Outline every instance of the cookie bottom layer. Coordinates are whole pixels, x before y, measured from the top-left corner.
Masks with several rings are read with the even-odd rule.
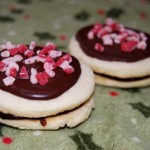
[[[63,127],[67,126],[68,127],[74,127],[88,119],[89,115],[90,116],[92,109],[94,106],[94,99],[90,97],[90,99],[85,103],[79,107],[73,110],[62,114],[49,117],[43,118],[42,120],[40,119],[17,119],[19,120],[4,119],[0,118],[0,123],[14,127],[21,129],[32,129],[49,130],[56,130]]]
[[[100,75],[96,75],[95,73],[95,81],[96,83],[101,85],[114,87],[123,88],[131,88],[144,87],[150,85],[150,77],[144,79],[132,81],[121,81],[109,78],[110,77],[105,77]]]

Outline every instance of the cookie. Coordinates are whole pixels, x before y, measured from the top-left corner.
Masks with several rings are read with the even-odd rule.
[[[16,46],[8,42],[6,44],[1,46],[3,50],[0,53],[0,110],[1,114],[0,116],[1,120],[0,122],[20,128],[21,122],[27,122],[27,126],[24,127],[29,129],[34,127],[40,129],[52,129],[51,125],[43,127],[41,123],[39,126],[39,122],[34,120],[39,120],[39,118],[47,118],[46,120],[52,116],[56,116],[52,118],[64,118],[65,123],[69,122],[69,120],[65,121],[65,117],[60,117],[60,113],[69,112],[72,114],[76,108],[82,108],[82,105],[88,103],[93,93],[94,89],[94,76],[92,70],[86,65],[79,61],[74,57],[61,51],[56,50],[56,46],[52,43],[47,43],[44,47],[36,46],[35,42],[32,42],[28,45],[20,44]],[[14,122],[14,120],[9,118],[4,118],[1,116],[2,114],[7,115],[12,115],[19,118],[26,118],[22,120],[20,119]],[[32,118],[38,125],[29,125],[29,122],[32,122]],[[77,122],[79,123],[86,119],[84,117]],[[62,127],[56,125],[57,128]],[[89,108],[89,109],[91,113],[91,108]]]
[[[71,40],[69,46],[70,53],[78,58],[83,61],[92,68],[95,74],[95,79],[96,83],[103,85],[123,88],[127,88],[142,87],[150,85],[150,65],[148,65],[150,62],[150,34],[134,29],[125,27],[121,24],[118,23],[111,19],[107,19],[103,25],[99,23],[81,28]]]
[[[0,113],[1,116],[0,121],[0,122],[7,125],[19,128],[20,129],[32,129],[49,130],[56,130],[63,127],[68,127],[72,128],[88,119],[89,115],[90,116],[92,109],[94,106],[94,102],[93,98],[90,98],[89,100],[80,106],[70,111],[64,112],[60,114],[52,116],[40,118],[38,119],[16,117],[12,115],[6,114],[7,115]]]

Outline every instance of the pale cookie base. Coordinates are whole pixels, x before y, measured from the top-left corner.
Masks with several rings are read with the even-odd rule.
[[[0,121],[3,125],[4,124],[18,128],[23,129],[33,129],[50,130],[55,130],[66,126],[69,127],[74,127],[79,124],[87,120],[91,113],[92,109],[94,106],[94,101],[92,97],[90,100],[89,100],[84,104],[74,110],[64,114],[45,118],[47,123],[47,125],[46,126],[42,126],[40,122],[41,121],[37,119],[37,120],[28,119],[24,120],[9,120],[1,119],[0,117]]]
[[[41,101],[37,100],[30,100],[20,97],[14,95],[10,93],[0,90],[0,111],[7,114],[13,114],[17,116],[19,116],[31,118],[36,118],[54,115],[67,110],[72,110],[72,109],[77,107],[86,102],[93,92],[95,83],[94,79],[94,75],[91,69],[86,65],[80,62],[81,70],[81,74],[76,84],[67,91],[58,97],[50,100]]]
[[[114,87],[123,88],[131,88],[144,87],[150,85],[150,77],[146,79],[144,79],[137,81],[133,81],[127,82],[121,81],[123,82],[115,80],[104,77],[99,75],[95,75],[95,79],[96,83],[101,85]]]
[[[150,57],[139,61],[127,63],[127,62],[108,61],[100,60],[89,56],[84,53],[79,45],[79,44],[74,37],[73,37],[70,42],[69,47],[70,53],[79,59],[83,61],[92,68],[95,72],[104,74],[117,77],[124,78],[136,77],[140,77],[148,75],[150,75]]]

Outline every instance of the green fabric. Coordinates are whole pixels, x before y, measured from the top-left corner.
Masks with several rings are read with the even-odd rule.
[[[102,150],[150,150],[150,87],[145,88],[131,89],[125,90],[121,89],[104,87],[96,85],[95,90],[95,108],[89,120],[72,129],[64,128],[57,131],[37,131],[21,130],[1,125],[0,126],[0,150]],[[0,45],[9,40],[13,43],[28,43],[35,40],[39,44],[44,44],[48,41],[52,41],[58,45],[60,49],[67,50],[67,45],[71,36],[80,28],[86,25],[97,22],[103,22],[106,17],[112,17],[127,26],[137,28],[145,31],[150,32],[150,0],[71,0],[0,0]]]

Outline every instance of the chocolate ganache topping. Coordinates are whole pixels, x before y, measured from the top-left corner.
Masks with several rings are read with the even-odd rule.
[[[91,57],[93,57],[101,60],[112,61],[130,62],[134,62],[140,60],[150,57],[150,34],[146,33],[144,33],[141,34],[141,31],[129,28],[126,28],[126,30],[130,30],[130,32],[135,32],[135,33],[143,35],[146,37],[146,40],[143,42],[147,44],[146,45],[144,49],[137,48],[137,47],[133,50],[129,52],[122,51],[121,47],[121,43],[123,42],[117,43],[118,42],[113,42],[113,44],[109,43],[110,44],[104,44],[104,42],[101,37],[97,37],[97,35],[94,35],[94,38],[90,39],[87,36],[90,31],[93,30],[94,25],[90,25],[79,30],[76,35],[76,39],[79,43],[79,44],[82,49],[84,53]],[[100,52],[95,50],[95,45],[96,43],[100,43],[103,48],[104,46],[104,51]],[[118,34],[118,32],[119,31],[115,30],[111,32],[111,35],[116,34]],[[101,25],[104,27],[105,25],[106,24]],[[109,30],[108,27],[107,25],[107,30]],[[122,33],[124,34],[123,31]],[[105,34],[107,34],[106,32]],[[139,46],[141,46],[140,44]]]
[[[73,59],[72,60],[69,65],[71,65],[74,69],[75,70],[71,73],[68,73],[68,74],[60,67],[58,66],[52,70],[55,72],[55,76],[50,78],[48,78],[48,83],[47,83],[44,85],[40,85],[39,83],[35,84],[32,84],[30,80],[31,74],[31,68],[37,69],[35,70],[38,72],[43,72],[44,70],[43,66],[43,62],[39,61],[37,61],[34,63],[28,64],[24,64],[24,60],[30,57],[20,53],[20,54],[23,58],[23,60],[17,62],[18,66],[19,64],[19,69],[17,74],[15,78],[15,80],[13,84],[8,86],[5,85],[3,79],[6,78],[6,72],[4,72],[0,71],[0,89],[7,92],[11,93],[20,97],[22,97],[31,100],[49,100],[53,98],[55,98],[59,96],[65,92],[75,84],[79,78],[81,71],[80,65],[78,61],[75,57],[70,57]],[[19,77],[19,73],[23,65],[24,67],[25,65],[29,78],[30,79],[22,79]],[[34,50],[35,54],[31,57],[34,57],[38,51],[43,49],[43,47],[35,46]],[[58,57],[52,59],[56,62],[62,57],[66,55],[66,53],[62,52],[62,55]],[[5,49],[1,51],[0,52],[0,61],[1,63],[4,58],[2,56],[2,52],[6,51],[5,50]]]

